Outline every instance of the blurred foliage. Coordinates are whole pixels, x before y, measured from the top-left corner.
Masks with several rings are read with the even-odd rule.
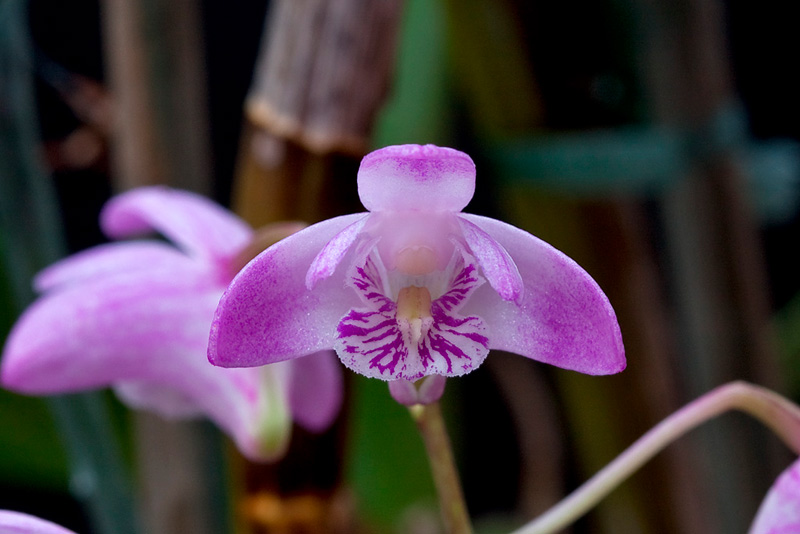
[[[47,203],[48,191],[39,189],[44,175],[36,154],[37,135],[32,86],[32,62],[24,24],[20,23],[24,16],[24,2],[5,2],[0,5],[0,290],[0,339],[4,340],[23,303],[31,299],[33,294],[29,282],[29,274],[58,254],[57,234],[43,230],[54,225],[59,211],[46,209],[37,212]],[[66,458],[53,426],[42,422],[51,420],[44,400],[24,397],[0,390],[0,475],[4,481],[14,481],[28,485],[65,488],[67,480]],[[37,180],[25,181],[25,176],[38,176]],[[29,203],[23,200],[31,198],[39,200]],[[37,247],[30,246],[32,242],[39,243]]]
[[[68,478],[67,460],[60,443],[58,435],[53,425],[47,423],[52,421],[46,402],[42,399],[21,396],[0,389],[0,448],[3,452],[0,456],[0,479],[5,484],[66,490]]]
[[[454,110],[449,104],[453,97],[450,76],[447,66],[447,43],[445,31],[445,14],[439,1],[409,0],[406,4],[398,44],[395,77],[389,98],[375,127],[372,144],[377,147],[408,143],[446,145],[453,135]]]
[[[27,31],[26,2],[0,2],[0,111],[3,115],[0,124],[0,234],[3,247],[0,251],[4,290],[1,306],[15,315],[21,312],[34,298],[31,280],[37,271],[63,256],[66,250],[55,191],[41,160],[34,86],[34,63],[31,43]],[[0,409],[0,442],[4,444],[0,465],[32,484],[64,485],[64,443],[70,465],[70,490],[87,504],[99,532],[132,533],[137,531],[129,484],[106,401],[100,393],[52,397],[46,401],[22,398],[2,392]],[[54,439],[54,427],[43,423],[50,420],[44,413],[44,404],[50,407],[61,439]]]
[[[792,398],[800,399],[800,295],[797,295],[775,315],[775,327],[780,350],[783,379],[788,392]]]

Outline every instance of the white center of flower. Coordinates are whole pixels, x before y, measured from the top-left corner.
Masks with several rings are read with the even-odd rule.
[[[433,323],[431,312],[431,295],[426,287],[410,286],[401,289],[398,295],[397,302],[396,321],[403,335],[408,337],[407,341],[416,345],[428,332]]]

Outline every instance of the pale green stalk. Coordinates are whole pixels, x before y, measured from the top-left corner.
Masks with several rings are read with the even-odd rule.
[[[432,473],[440,502],[441,510],[447,532],[451,534],[472,534],[472,528],[454,461],[450,442],[438,402],[426,405],[418,404],[409,408],[412,417],[416,423],[424,442],[431,466]]]
[[[800,455],[800,407],[783,397],[767,389],[742,382],[734,382],[719,387],[702,396],[668,417],[644,435],[613,461],[566,498],[549,510],[511,534],[545,534],[559,531],[576,520],[593,507],[628,477],[668,445],[699,425],[729,410],[740,410],[758,419],[776,433],[792,450]]]

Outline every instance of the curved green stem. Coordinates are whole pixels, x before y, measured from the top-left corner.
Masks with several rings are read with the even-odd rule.
[[[416,423],[424,442],[430,462],[435,485],[439,496],[441,509],[447,532],[451,534],[472,534],[472,528],[454,461],[450,443],[438,403],[425,405],[417,404],[409,408],[409,412]]]
[[[770,390],[742,382],[734,382],[719,387],[700,397],[668,417],[645,434],[618,457],[566,498],[549,510],[511,534],[546,534],[555,532],[569,525],[588,511],[651,458],[681,436],[703,423],[730,410],[740,410],[758,419],[771,429],[795,452],[800,453],[800,407]]]

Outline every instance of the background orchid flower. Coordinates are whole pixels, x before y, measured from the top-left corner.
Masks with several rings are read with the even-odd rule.
[[[126,403],[173,417],[205,415],[234,439],[241,452],[252,459],[266,459],[281,453],[287,442],[292,419],[310,430],[318,431],[328,427],[338,412],[342,399],[342,375],[332,351],[273,369],[221,369],[208,364],[206,353],[209,328],[217,302],[235,273],[239,255],[253,239],[253,231],[236,216],[197,194],[150,186],[126,193],[112,199],[101,213],[101,226],[114,239],[157,230],[178,247],[159,241],[129,241],[99,246],[62,260],[38,274],[34,286],[45,295],[26,310],[13,329],[4,348],[0,378],[5,388],[28,394],[52,394],[111,386]]]
[[[74,532],[48,521],[26,514],[12,511],[0,510],[0,534],[75,534]]]
[[[786,470],[781,474],[769,491],[761,505],[748,534],[785,534],[800,533],[800,460],[797,460]]]
[[[288,360],[333,347],[344,365],[360,374],[385,380],[415,380],[428,375],[459,376],[481,365],[490,349],[505,350],[557,366],[591,374],[619,373],[625,366],[624,348],[614,311],[595,281],[570,258],[528,233],[494,219],[461,213],[475,192],[475,166],[469,156],[453,149],[431,146],[405,145],[383,148],[364,157],[357,176],[360,199],[369,212],[338,217],[311,226],[265,250],[234,278],[217,308],[209,343],[209,359],[216,365],[228,367],[256,366]]]

